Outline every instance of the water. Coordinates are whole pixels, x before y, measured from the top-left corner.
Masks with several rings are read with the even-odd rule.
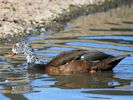
[[[114,68],[112,72],[99,72],[95,74],[90,74],[88,73],[84,74],[66,75],[52,76],[45,74],[30,73],[25,69],[26,63],[25,59],[24,59],[23,55],[18,55],[12,58],[5,58],[4,55],[10,52],[12,44],[8,43],[9,44],[1,44],[0,47],[0,100],[38,100],[36,99],[43,100],[101,100],[109,99],[116,100],[132,100],[133,96],[133,37],[133,24],[132,13],[129,13],[133,10],[130,8],[124,8],[123,10],[128,9],[122,13],[125,17],[115,11],[105,12],[107,13],[102,13],[81,17],[73,22],[68,24],[69,25],[64,31],[57,34],[49,35],[43,37],[41,36],[34,36],[30,38],[31,43],[35,51],[38,56],[42,61],[47,62],[60,53],[64,51],[74,50],[76,49],[97,50],[102,51],[113,55],[130,54],[132,55],[124,59]],[[86,23],[90,19],[97,23]],[[95,19],[96,16],[102,17],[102,21],[97,18]],[[113,17],[110,16],[110,13],[116,15]]]

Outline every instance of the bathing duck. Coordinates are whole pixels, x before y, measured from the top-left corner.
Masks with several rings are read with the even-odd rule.
[[[42,72],[47,73],[51,75],[59,75],[81,73],[94,73],[98,71],[109,71],[113,69],[120,61],[130,55],[111,56],[113,55],[108,54],[98,51],[81,50],[75,50],[63,52],[58,55],[50,61],[47,63],[43,63],[39,60],[37,56],[34,52],[34,51],[29,42],[25,41],[18,41],[12,48],[12,52],[7,55],[6,57],[11,57],[17,54],[23,53],[26,59],[29,66],[28,67],[29,70],[39,71]]]

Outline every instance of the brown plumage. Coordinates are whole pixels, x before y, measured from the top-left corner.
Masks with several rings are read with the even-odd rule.
[[[77,50],[73,50],[73,51],[64,52],[60,54],[50,61],[49,63],[45,64],[32,64],[30,68],[29,66],[30,71],[39,71],[47,73],[52,75],[56,75],[63,74],[61,75],[80,73],[86,73],[90,72],[93,73],[99,71],[109,71],[113,69],[120,61],[130,55],[122,55],[114,57],[114,56],[106,54],[102,52],[96,51]]]

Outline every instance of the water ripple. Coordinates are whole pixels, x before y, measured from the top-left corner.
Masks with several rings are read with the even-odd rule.
[[[83,46],[97,48],[102,48],[115,49],[125,51],[133,51],[133,48],[129,47],[121,46],[117,46],[109,44],[101,44],[93,43],[89,42],[91,43],[87,42],[69,42],[65,44],[68,45],[79,46]]]

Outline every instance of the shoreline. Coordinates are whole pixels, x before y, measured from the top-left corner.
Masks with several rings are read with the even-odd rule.
[[[39,31],[39,29],[43,27],[44,28],[49,32],[58,32],[61,30],[63,30],[64,26],[73,19],[76,19],[81,16],[99,12],[107,11],[111,9],[116,8],[121,6],[126,5],[130,6],[130,3],[133,3],[133,1],[131,0],[107,0],[83,0],[82,2],[79,0],[73,0],[71,3],[71,0],[68,0],[68,2],[64,1],[56,0],[55,1],[49,0],[45,0],[45,3],[44,2],[44,0],[40,0],[36,2],[37,5],[33,4],[36,3],[31,1],[33,0],[24,0],[25,2],[21,4],[26,4],[27,6],[22,7],[22,5],[20,6],[18,10],[26,11],[27,13],[22,16],[23,12],[21,12],[17,14],[17,9],[14,7],[18,6],[21,1],[17,2],[16,0],[16,2],[12,0],[6,0],[7,1],[2,0],[5,5],[1,6],[4,8],[2,14],[0,14],[1,17],[0,22],[0,42],[4,40],[5,41],[12,41],[12,39],[26,35],[29,33],[24,31],[29,28],[33,28],[37,31]],[[11,12],[9,14],[5,9],[11,10]],[[38,4],[41,4],[40,8],[38,8]],[[15,3],[18,3],[18,5],[14,6]],[[25,9],[25,7],[29,7],[29,9]],[[48,9],[42,7],[44,7],[44,4],[46,8]],[[51,5],[55,5],[52,7],[51,7]],[[49,14],[46,16],[47,12]],[[16,10],[16,13],[12,13],[15,12]],[[48,8],[48,7],[50,7],[52,8]],[[3,18],[2,16],[3,13]],[[48,3],[49,1],[49,5]],[[33,10],[33,14],[32,12]]]

